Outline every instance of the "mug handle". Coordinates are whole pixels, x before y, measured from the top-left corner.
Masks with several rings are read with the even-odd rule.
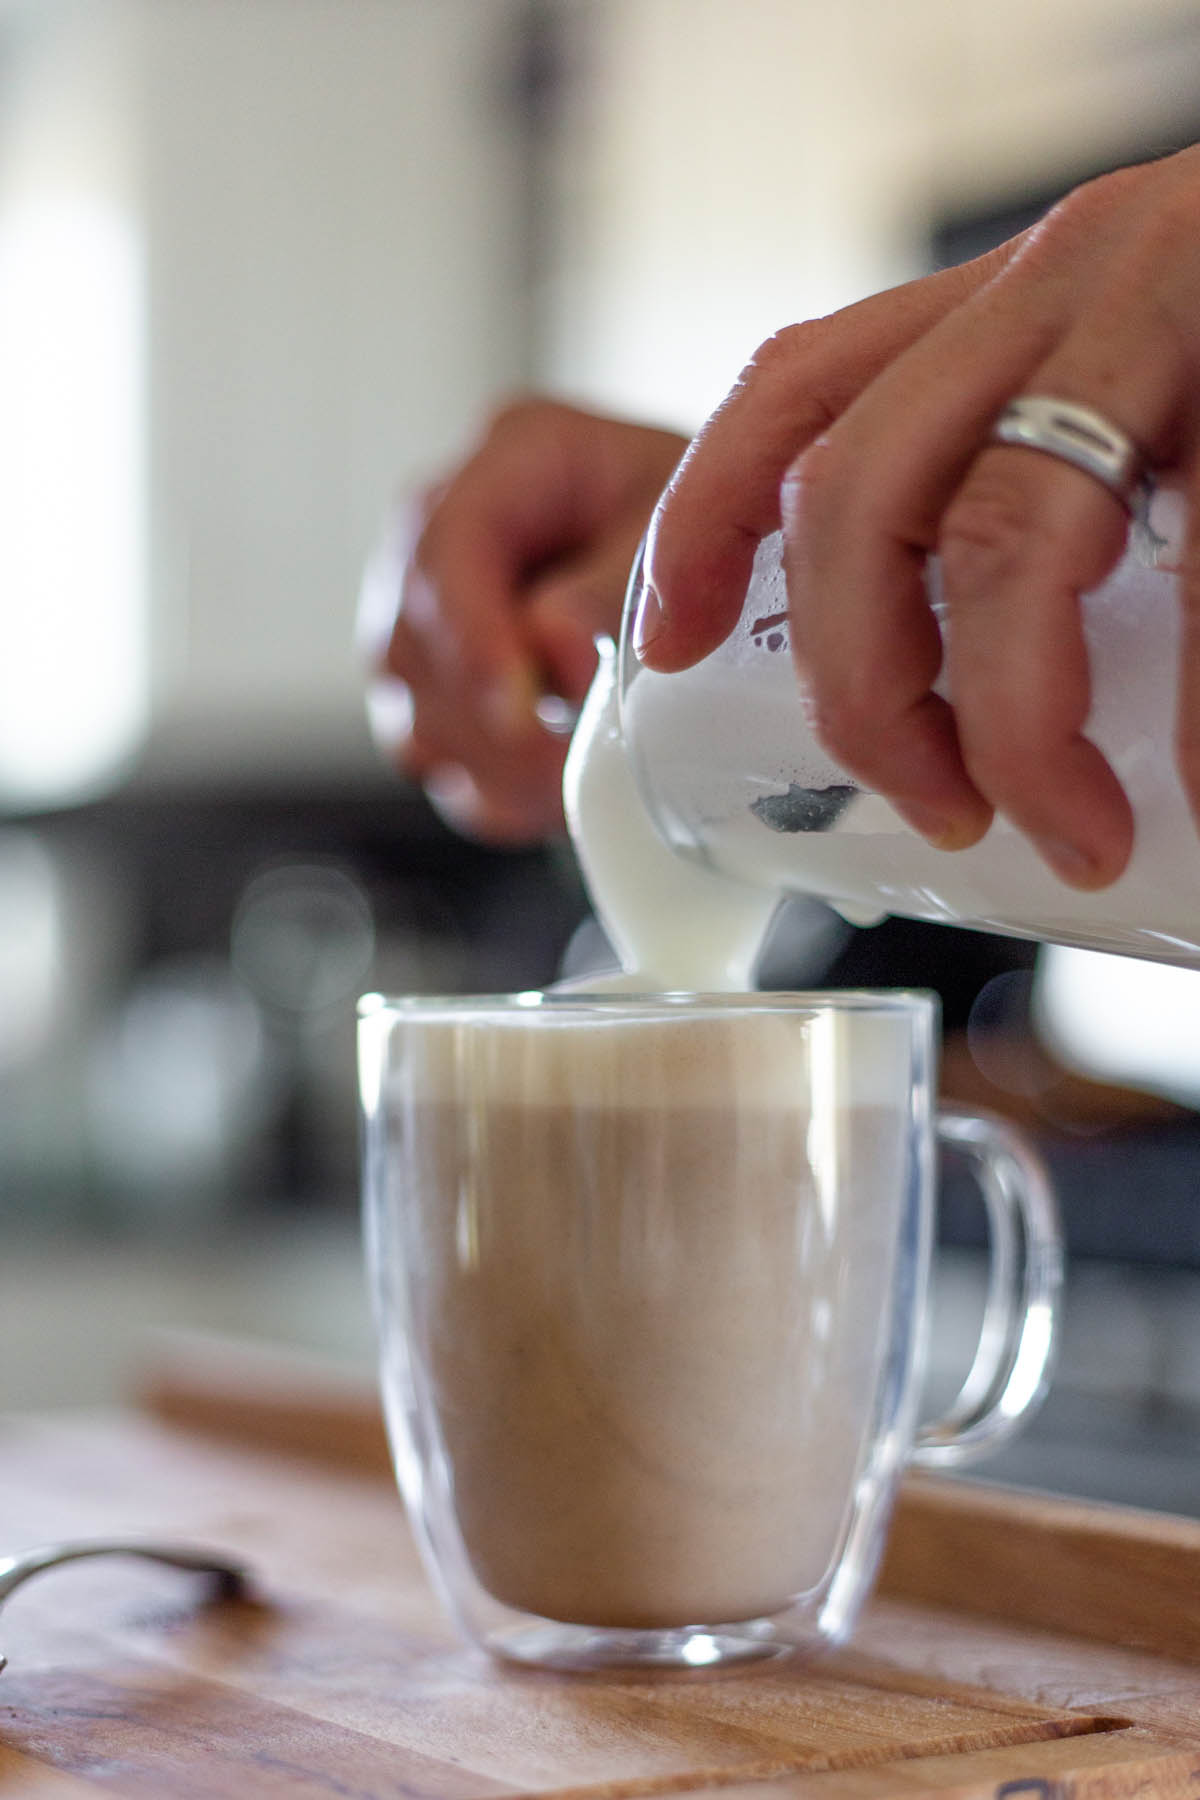
[[[1053,1187],[1044,1163],[1022,1133],[994,1115],[947,1108],[938,1115],[938,1141],[953,1146],[971,1165],[988,1213],[990,1243],[989,1283],[979,1341],[972,1366],[955,1401],[943,1417],[918,1428],[908,1460],[912,1466],[929,1469],[958,1468],[994,1450],[1016,1432],[1047,1393],[1057,1335],[1058,1305],[1063,1275],[1062,1241]]]

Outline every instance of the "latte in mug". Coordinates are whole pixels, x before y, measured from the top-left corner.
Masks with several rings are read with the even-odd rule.
[[[896,1234],[908,1169],[911,1077],[906,1022],[759,1015],[565,1021],[551,1012],[536,1025],[528,1017],[428,1030],[412,1051],[408,1181],[422,1195],[419,1229],[407,1246],[420,1268],[418,1332],[427,1345],[427,1377],[464,1552],[480,1586],[504,1605],[557,1621],[647,1630],[756,1618],[819,1586],[840,1546],[853,1485],[875,1430],[873,1401],[889,1346]]]
[[[359,1027],[368,1255],[381,1343],[382,1386],[398,1473],[431,1572],[467,1635],[501,1657],[566,1668],[713,1664],[845,1640],[868,1593],[902,1467],[966,1462],[1008,1436],[1039,1399],[1051,1346],[1059,1264],[1054,1206],[1039,1162],[1003,1121],[933,1115],[935,1002],[916,993],[574,995],[558,992],[500,997],[363,1001]],[[915,1425],[938,1136],[973,1160],[999,1247],[984,1340],[967,1393],[944,1420]]]

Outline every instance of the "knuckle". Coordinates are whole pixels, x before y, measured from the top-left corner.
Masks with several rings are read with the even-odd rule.
[[[997,805],[1004,806],[1028,796],[1031,770],[1028,747],[1016,741],[1011,733],[1001,737],[986,731],[964,731],[960,719],[960,742],[964,766],[970,779],[978,789]],[[1044,776],[1044,763],[1036,763],[1035,768]]]
[[[831,358],[836,347],[837,335],[828,319],[814,319],[788,324],[761,343],[741,373],[731,396],[761,393],[786,411],[796,441],[809,440],[831,425],[840,409],[828,393]]]
[[[643,558],[642,571],[644,582],[657,596],[664,610],[671,614],[696,611],[696,597],[709,595],[720,578],[720,569],[714,567],[714,546],[711,538],[697,531],[692,524],[698,510],[682,482],[672,484],[660,500],[652,521]]]
[[[484,442],[518,431],[524,431],[530,423],[555,414],[560,410],[558,404],[534,393],[518,392],[506,396],[492,407],[486,415],[481,436]]]
[[[518,391],[503,398],[487,413],[471,462],[504,452],[516,457],[530,454],[532,446],[551,446],[566,454],[574,443],[594,444],[598,427],[606,424],[597,415],[577,406],[535,391]]]
[[[1036,542],[1036,528],[1026,497],[1017,483],[995,476],[976,476],[959,492],[943,515],[938,544],[943,576],[949,588],[976,588],[980,583],[1009,578],[1027,565]]]
[[[866,683],[850,680],[831,685],[813,685],[810,690],[810,724],[818,743],[839,764],[866,779],[874,775],[874,754],[882,711],[878,687],[870,690]]]
[[[1134,166],[1110,171],[1079,184],[1054,204],[1031,233],[1030,246],[1043,256],[1071,253],[1080,247],[1093,250],[1099,233],[1107,234],[1115,216],[1140,194],[1146,178],[1146,167]]]
[[[761,343],[753,354],[743,373],[744,378],[765,377],[772,380],[782,372],[791,370],[798,364],[808,360],[818,329],[816,321],[802,321],[782,327]]]
[[[841,455],[833,437],[826,435],[815,439],[789,465],[781,485],[781,498],[786,517],[800,531],[814,517],[826,509],[832,496],[844,483],[848,473],[846,458]]]
[[[1121,259],[1113,268],[1109,286],[1113,294],[1119,298],[1129,282],[1161,277],[1162,271],[1170,268],[1172,256],[1177,253],[1180,242],[1187,242],[1195,236],[1198,209],[1195,195],[1174,188],[1156,197],[1154,206],[1146,208],[1136,216]],[[1152,304],[1161,298],[1154,286],[1139,293],[1139,304]]]
[[[998,702],[989,705],[984,716],[956,714],[963,765],[975,786],[1000,808],[1025,812],[1051,779],[1057,753],[1061,750],[1065,734],[1045,710],[1027,705],[1021,709]]]

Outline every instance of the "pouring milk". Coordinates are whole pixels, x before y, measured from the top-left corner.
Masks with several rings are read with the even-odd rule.
[[[589,979],[581,985],[639,991],[744,991],[753,987],[754,964],[780,895],[775,890],[759,888],[675,853],[656,832],[637,787],[621,731],[616,647],[608,640],[600,644],[600,662],[571,743],[564,774],[564,804],[568,826],[595,910],[620,961],[621,975]]]
[[[872,923],[891,913],[1200,967],[1200,840],[1176,771],[1172,745],[1179,630],[1175,575],[1164,550],[1183,536],[1176,497],[1162,493],[1156,502],[1155,534],[1139,529],[1122,564],[1082,604],[1094,685],[1087,732],[1105,753],[1131,798],[1137,824],[1133,855],[1123,877],[1101,893],[1080,892],[1058,881],[1022,836],[1001,817],[970,851],[939,852],[910,830],[883,798],[861,788],[825,754],[808,731],[792,665],[778,534],[761,544],[741,620],[723,646],[688,671],[663,676],[638,665],[628,644],[639,579],[635,568],[619,657],[607,646],[574,736],[563,782],[568,824],[595,907],[625,971],[605,985],[647,989],[748,989],[765,933],[781,896],[794,892],[824,899],[854,923]]]

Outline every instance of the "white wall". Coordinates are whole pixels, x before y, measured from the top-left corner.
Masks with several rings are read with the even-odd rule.
[[[532,371],[527,365],[531,313],[519,248],[528,195],[498,83],[521,0],[0,0],[0,254],[15,215],[65,191],[122,219],[129,235],[125,325],[109,310],[110,354],[91,357],[113,379],[135,314],[139,333],[123,396],[88,449],[82,407],[62,426],[36,397],[84,358],[99,314],[82,279],[58,284],[66,325],[54,334],[8,333],[6,374],[30,395],[52,476],[38,476],[9,392],[0,392],[0,446],[51,523],[38,531],[65,558],[38,587],[0,560],[0,714],[53,720],[51,687],[125,709],[105,752],[117,762],[150,717],[149,770],[251,771],[369,765],[350,630],[360,561],[390,491],[457,453],[491,400],[529,376],[594,402],[691,426],[718,400],[758,341],[783,322],[823,311],[919,271],[932,214],[1097,156],[1195,101],[1197,5],[1154,0],[698,0],[557,0],[583,67],[559,164],[557,249],[536,317],[550,326]],[[30,740],[51,772],[49,732]],[[8,510],[34,518],[9,485]]]
[[[148,579],[150,748],[142,758],[152,771],[252,772],[370,763],[351,639],[356,585],[363,555],[394,486],[424,476],[459,446],[487,404],[524,374],[525,314],[515,242],[519,174],[511,127],[499,90],[516,0],[0,0],[0,242],[17,211],[41,208],[69,163],[78,189],[124,218],[134,243],[145,334],[129,379],[150,508],[139,524]],[[14,665],[15,621],[38,610],[30,584],[10,579],[0,601],[10,683],[37,694],[41,667]],[[97,594],[70,580],[76,619],[98,617]],[[39,354],[30,331],[10,352],[19,366]],[[69,620],[55,640],[68,662],[75,653]],[[72,157],[86,120],[89,154]]]
[[[148,686],[144,424],[144,248],[137,210],[136,81],[119,19],[103,34],[92,33],[87,7],[49,4],[0,12],[0,100],[0,799],[33,804],[86,788],[121,764],[140,742],[147,722]]]
[[[160,595],[169,596],[159,660],[165,751],[209,745],[224,720],[243,747],[296,760],[339,751],[360,732],[361,676],[350,649],[352,607],[361,561],[394,485],[426,475],[457,448],[491,395],[518,379],[522,347],[520,277],[512,252],[516,168],[496,87],[512,5],[478,0],[141,0],[144,40],[155,504]]]
[[[555,330],[546,365],[549,380],[593,401],[694,427],[727,389],[756,344],[786,322],[820,314],[922,271],[930,220],[940,208],[1001,202],[1007,194],[1117,155],[1141,133],[1200,116],[1200,8],[1175,0],[756,0],[603,0],[578,14],[578,56],[595,71],[590,93],[574,114],[562,170],[563,229]]]

